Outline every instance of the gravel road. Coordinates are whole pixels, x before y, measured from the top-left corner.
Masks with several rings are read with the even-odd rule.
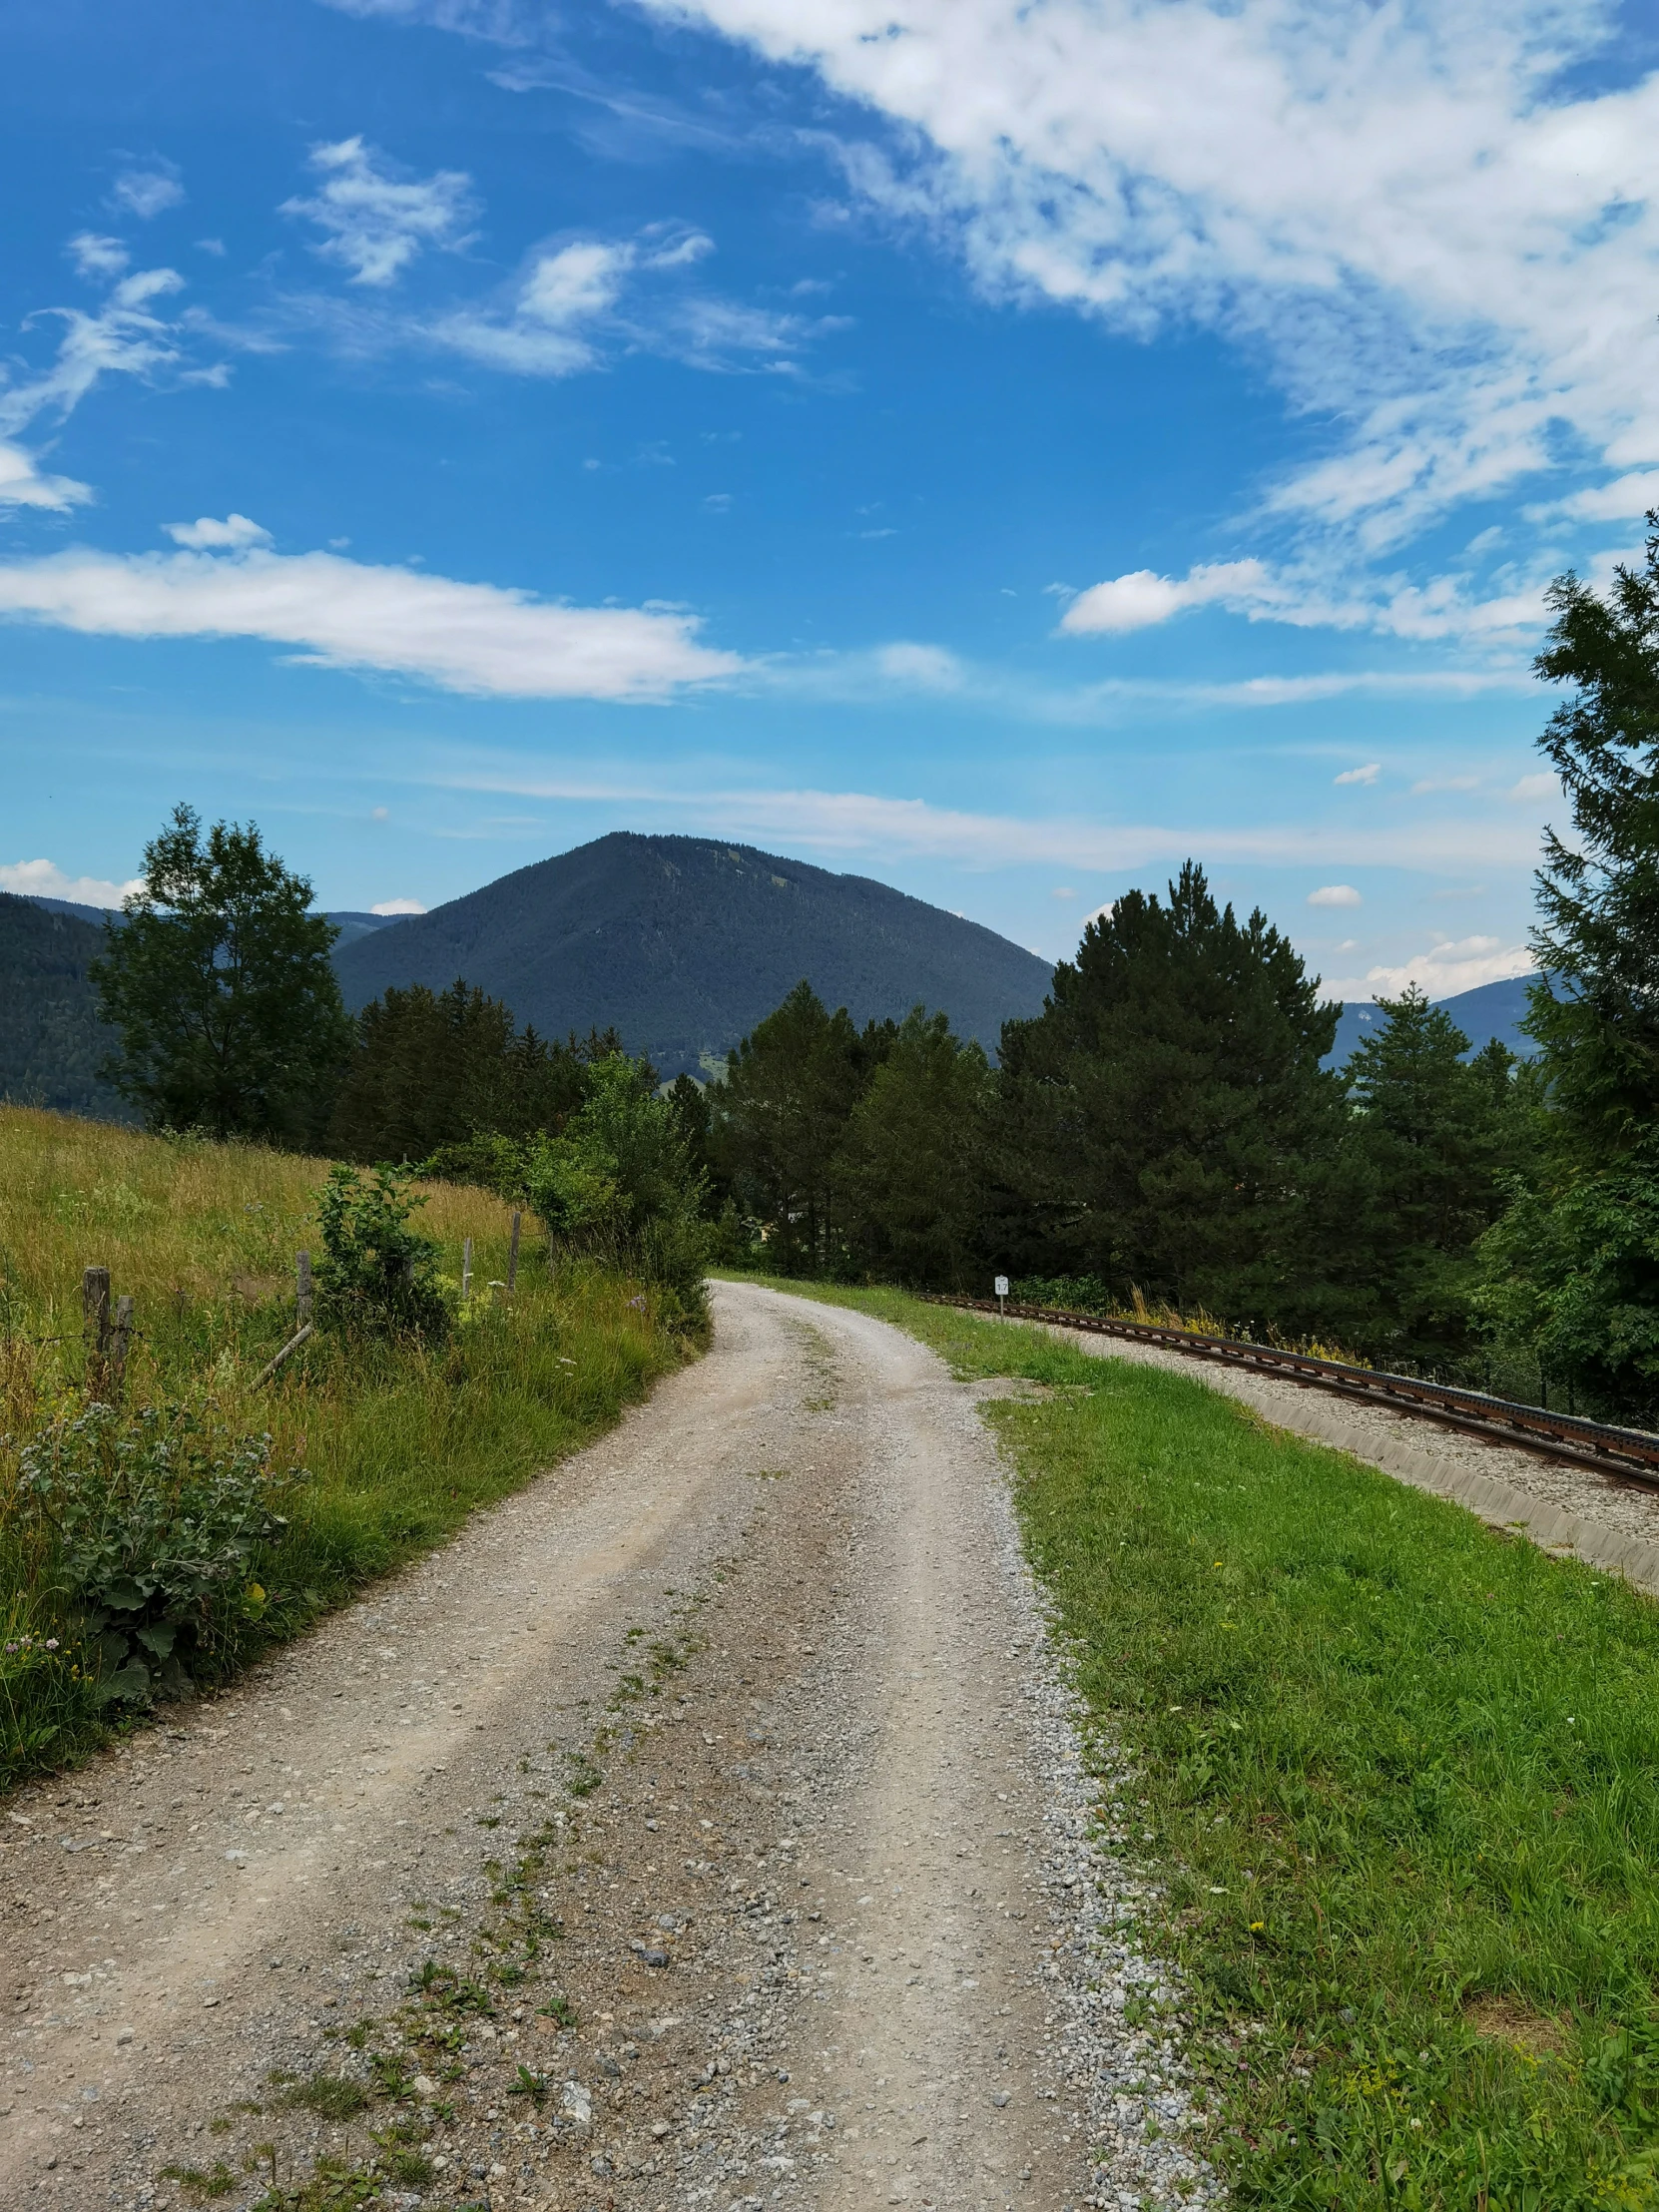
[[[1178,1999],[1135,1948],[1134,1777],[1084,1768],[1073,1715],[1013,1533],[1004,1475],[968,1387],[916,1343],[866,1317],[746,1286],[718,1285],[714,1347],[605,1438],[215,1700],[181,1710],[71,1779],[19,1793],[0,1821],[10,2038],[0,2100],[0,2206],[85,2208],[247,2204],[377,2163],[384,2205],[652,2212],[904,2204],[980,2209],[1208,2204],[1217,2184],[1182,2139],[1190,2117],[1172,2028]]]

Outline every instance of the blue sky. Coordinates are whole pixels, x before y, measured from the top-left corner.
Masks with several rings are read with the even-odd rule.
[[[693,0],[561,10],[512,0],[12,0],[0,38],[0,887],[112,899],[172,803],[256,821],[330,906],[430,904],[615,827],[723,834],[890,880],[1056,957],[1101,903],[1198,855],[1227,897],[1264,905],[1347,996],[1424,981],[1435,996],[1522,969],[1539,829],[1559,808],[1532,747],[1550,704],[1530,675],[1550,575],[1631,556],[1659,481],[1659,14],[1526,0],[1375,5],[1289,0]]]

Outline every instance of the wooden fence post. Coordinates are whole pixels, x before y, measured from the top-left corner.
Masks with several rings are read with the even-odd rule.
[[[107,1367],[111,1333],[110,1310],[111,1278],[108,1268],[88,1267],[83,1272],[83,1324],[88,1353],[87,1374],[89,1394],[101,1398],[107,1386]]]
[[[510,1245],[506,1289],[509,1297],[514,1294],[519,1255],[522,1216],[520,1210],[513,1210],[511,1217]]]
[[[296,1257],[296,1322],[300,1327],[309,1324],[313,1317],[313,1288],[310,1255],[308,1250],[300,1250]]]
[[[463,1240],[461,1283],[461,1296],[464,1301],[469,1296],[472,1270],[473,1240],[468,1237]]]
[[[110,1389],[112,1401],[119,1404],[124,1394],[127,1360],[134,1328],[135,1301],[131,1295],[123,1295],[116,1302],[109,1361]]]

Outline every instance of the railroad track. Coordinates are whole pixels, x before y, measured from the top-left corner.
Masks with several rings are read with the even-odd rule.
[[[1495,1397],[1487,1393],[1231,1339],[1147,1323],[1130,1322],[1022,1303],[930,1294],[930,1302],[1042,1323],[1164,1348],[1211,1363],[1282,1378],[1356,1401],[1388,1406],[1479,1437],[1659,1487],[1659,1434],[1611,1425]]]

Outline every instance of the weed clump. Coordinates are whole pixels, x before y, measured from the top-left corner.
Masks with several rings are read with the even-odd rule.
[[[288,1524],[281,1507],[309,1476],[300,1466],[274,1467],[271,1435],[238,1433],[207,1407],[176,1403],[147,1406],[133,1414],[95,1402],[78,1415],[55,1418],[19,1452],[16,1490],[23,1528],[40,1538],[50,1558],[48,1587],[63,1599],[99,1702],[180,1695],[190,1687],[190,1661],[210,1652],[228,1617],[260,1618],[267,1592],[253,1576],[252,1562]]]

